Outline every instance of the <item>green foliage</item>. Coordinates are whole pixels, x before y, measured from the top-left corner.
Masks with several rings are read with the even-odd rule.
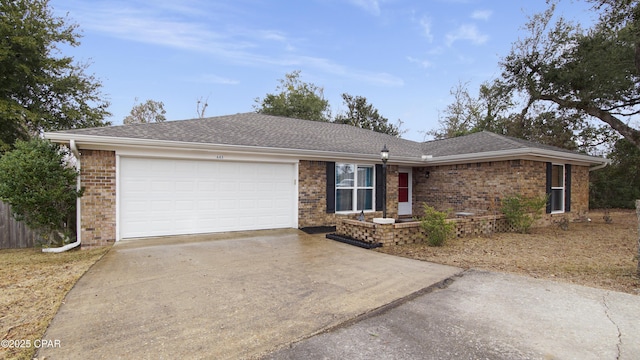
[[[425,232],[428,245],[431,246],[440,246],[444,245],[445,241],[454,236],[454,224],[447,221],[447,213],[437,211],[432,207],[425,203],[423,204],[424,214],[420,219],[419,218],[421,227]]]
[[[635,206],[635,200],[640,198],[640,150],[626,139],[619,139],[608,156],[611,161],[610,165],[602,169],[590,173],[590,208],[624,208],[633,209]]]
[[[640,89],[637,85],[640,81],[640,17],[640,6],[637,1],[591,0],[597,4],[594,9],[602,11],[600,21],[591,28],[586,30],[561,18],[554,21],[555,4],[543,13],[533,16],[526,25],[530,35],[515,42],[511,53],[501,61],[503,82],[529,98],[523,114],[533,104],[541,102],[552,103],[565,112],[589,116],[600,121],[613,129],[640,149],[640,129],[633,127],[633,119],[640,110]]]
[[[532,225],[541,217],[542,213],[545,208],[547,203],[547,199],[545,196],[539,197],[526,197],[519,194],[516,194],[505,197],[502,201],[501,211],[504,213],[509,224],[513,226],[516,231],[524,234],[529,232]]]
[[[337,115],[334,122],[338,123],[347,124],[361,128],[372,130],[376,132],[384,133],[389,135],[396,136],[400,136],[400,129],[396,126],[392,124],[389,124],[388,119],[380,115],[377,109],[372,105],[367,103],[367,98],[360,96],[355,96],[345,93],[341,95],[347,108],[346,113]]]
[[[472,96],[467,88],[467,84],[461,83],[450,92],[454,99],[441,114],[439,118],[440,128],[427,133],[438,139],[450,138],[482,131],[487,131],[572,150],[578,149],[577,138],[575,134],[585,127],[582,117],[547,107],[539,106],[531,106],[527,114],[522,114],[515,112],[515,104],[512,91],[500,81],[495,81],[491,83],[482,83],[477,97]]]
[[[151,100],[150,99],[145,102],[140,104],[135,105],[131,110],[129,115],[124,118],[123,123],[126,125],[134,124],[158,122],[162,122],[166,121],[164,103],[162,102]],[[203,116],[204,114],[204,108],[203,110]],[[137,103],[137,97],[136,100]]]
[[[328,100],[324,99],[323,89],[311,83],[305,83],[300,80],[300,69],[287,74],[284,79],[279,80],[280,84],[276,89],[276,94],[267,94],[264,99],[256,98],[254,108],[259,113],[302,119],[329,122],[330,118],[329,104]]]
[[[27,139],[32,135],[47,131],[105,125],[103,119],[110,114],[107,110],[108,102],[104,101],[100,92],[101,83],[92,76],[84,73],[88,65],[74,64],[71,57],[58,56],[60,46],[79,46],[76,24],[69,25],[65,18],[53,16],[47,0],[22,0],[8,1],[2,0],[0,4],[0,81],[0,150],[6,150],[12,147],[16,139]]]
[[[76,190],[76,182],[78,174],[74,167],[68,165],[66,160],[70,157],[67,150],[46,140],[35,139],[28,141],[18,141],[15,145],[15,149],[5,154],[0,160],[0,199],[11,205],[14,217],[18,220],[23,221],[31,228],[52,239],[53,234],[58,231],[69,237],[73,237],[74,230],[76,198],[81,196],[81,192]]]

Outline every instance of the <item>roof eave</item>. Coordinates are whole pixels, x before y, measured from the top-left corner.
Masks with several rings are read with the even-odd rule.
[[[522,149],[504,150],[465,154],[434,157],[423,160],[426,165],[450,165],[474,162],[501,161],[521,159],[540,161],[558,161],[564,163],[569,163],[587,166],[608,164],[611,160],[577,153],[570,153],[566,152],[535,148],[520,148]]]
[[[109,150],[116,150],[121,147],[158,148],[162,147],[175,149],[232,152],[245,154],[272,155],[305,160],[330,161],[342,160],[376,162],[380,161],[379,154],[350,153],[331,151],[282,148],[222,144],[199,143],[150,139],[128,138],[65,133],[61,132],[46,132],[44,137],[54,142],[68,144],[72,138],[79,147]],[[608,159],[575,153],[535,148],[516,149],[452,155],[428,158],[424,155],[412,157],[402,157],[394,156],[389,160],[389,164],[420,166],[451,165],[465,163],[523,159],[539,161],[556,161],[578,165],[603,167],[610,163]]]
[[[126,138],[52,132],[43,134],[45,138],[57,143],[68,144],[73,139],[79,148],[86,148],[98,150],[117,150],[124,147],[146,149],[161,148],[169,148],[179,150],[196,150],[213,152],[217,151],[243,154],[247,155],[276,156],[305,160],[328,161],[355,161],[380,162],[380,157],[379,153],[373,154],[350,153],[331,151],[250,146],[240,145],[216,144],[148,139]],[[421,157],[392,156],[388,163],[400,165],[422,165]]]

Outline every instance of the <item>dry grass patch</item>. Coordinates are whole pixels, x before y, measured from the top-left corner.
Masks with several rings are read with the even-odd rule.
[[[85,272],[108,251],[109,247],[104,247],[91,250],[74,250],[59,254],[49,253],[43,253],[38,249],[22,249],[0,250],[0,340],[30,340],[31,344],[37,339],[41,339],[52,318],[53,318],[67,293]],[[30,359],[36,350],[33,346],[29,348],[0,348],[0,358],[23,359]]]
[[[401,256],[465,268],[476,268],[497,271],[523,274],[535,277],[560,280],[588,286],[614,290],[640,295],[640,279],[636,276],[637,236],[638,221],[634,211],[617,210],[609,212],[613,222],[609,224],[605,223],[603,211],[592,211],[590,215],[592,222],[570,223],[569,230],[565,231],[556,226],[532,229],[532,234],[499,233],[491,237],[464,238],[451,240],[442,247],[431,247],[421,244],[378,248],[378,251]]]

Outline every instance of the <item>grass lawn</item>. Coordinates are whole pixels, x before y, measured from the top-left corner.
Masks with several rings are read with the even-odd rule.
[[[31,342],[31,347],[15,348],[8,348],[0,345],[0,359],[30,359],[36,351],[34,340],[41,339],[51,320],[62,303],[66,294],[87,270],[108,251],[109,247],[90,250],[72,250],[61,254],[43,253],[38,249],[11,249],[0,250],[0,340],[27,340]],[[26,345],[25,341],[20,345]]]
[[[577,223],[570,223],[569,230],[565,231],[556,226],[532,229],[532,234],[499,233],[489,237],[472,237],[449,240],[443,247],[430,247],[424,244],[418,244],[381,248],[377,250],[385,253],[464,268],[474,268],[514,273],[624,292],[640,296],[640,279],[636,276],[638,224],[637,216],[633,210],[612,210],[609,214],[613,223],[605,223],[603,211],[590,211],[591,222]]]

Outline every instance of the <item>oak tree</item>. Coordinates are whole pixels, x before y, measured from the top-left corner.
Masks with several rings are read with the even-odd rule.
[[[327,122],[331,120],[329,102],[324,98],[323,89],[311,83],[303,82],[300,78],[301,70],[296,70],[285,75],[284,79],[279,80],[280,84],[276,88],[276,92],[272,94],[267,94],[263,99],[255,98],[254,110],[259,113],[302,119]]]
[[[635,119],[640,113],[640,54],[640,43],[638,13],[640,9],[637,1],[594,0],[597,9],[602,12],[599,22],[589,29],[585,29],[560,17],[554,22],[554,3],[543,13],[534,15],[526,25],[529,35],[515,43],[510,53],[501,62],[503,80],[515,90],[525,94],[528,99],[526,109],[538,102],[548,102],[556,104],[559,109],[592,117],[609,126],[635,146],[640,148],[640,127]]]
[[[0,146],[0,152],[9,150],[18,138],[25,140],[44,131],[100,126],[108,123],[104,119],[111,114],[107,110],[109,104],[101,93],[102,83],[92,75],[85,73],[89,65],[75,62],[72,57],[62,55],[60,49],[63,45],[74,47],[80,44],[76,25],[69,22],[67,18],[54,16],[47,0],[0,0],[0,75]]]

